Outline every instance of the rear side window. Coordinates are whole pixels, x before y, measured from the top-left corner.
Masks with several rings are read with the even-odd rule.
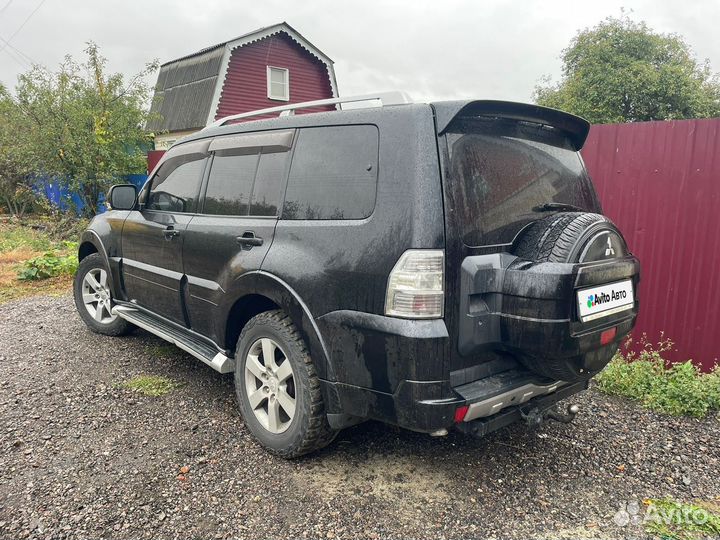
[[[338,219],[360,219],[368,217],[374,210],[376,195],[378,160],[378,131],[375,126],[367,125],[309,128],[300,130],[290,170],[282,216],[283,219],[310,219],[315,220]]]
[[[254,184],[249,213],[253,216],[277,216],[284,184],[289,153],[284,151],[275,153],[261,154]]]
[[[247,214],[259,156],[257,153],[236,155],[218,152],[214,157],[209,175],[203,210],[204,214],[242,216]]]
[[[153,210],[159,210],[180,213],[190,213],[195,211],[198,193],[206,160],[206,154],[187,154],[170,159],[163,163],[153,178],[151,188],[147,200],[146,208]]]

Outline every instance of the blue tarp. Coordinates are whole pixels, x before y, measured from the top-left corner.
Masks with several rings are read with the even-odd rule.
[[[79,213],[83,210],[84,204],[79,194],[70,192],[68,188],[55,179],[41,179],[36,184],[37,193],[43,194],[52,205],[64,211],[69,210],[71,206]],[[125,175],[124,180],[135,185],[140,189],[144,184],[147,179],[147,175],[142,174]],[[104,202],[104,194],[101,194],[98,203],[98,212],[103,213],[106,209]]]

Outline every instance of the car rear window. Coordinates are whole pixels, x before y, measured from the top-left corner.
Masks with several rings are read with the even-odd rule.
[[[368,217],[374,210],[376,195],[378,160],[378,130],[374,125],[351,125],[300,129],[291,165],[282,215],[282,219],[295,220],[362,219]]]
[[[457,123],[448,130],[447,138],[450,160],[446,179],[449,184],[445,186],[461,237],[466,245],[473,246],[510,243],[524,226],[542,216],[542,204],[563,203],[588,211],[599,211],[599,205],[579,154],[562,133],[547,126],[500,119],[472,119]]]

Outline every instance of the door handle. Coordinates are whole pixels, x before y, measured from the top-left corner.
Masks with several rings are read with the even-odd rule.
[[[167,227],[163,232],[165,239],[169,241],[173,238],[180,235],[180,231],[176,230],[171,227]]]
[[[245,249],[250,249],[254,246],[261,246],[263,243],[263,238],[255,236],[254,231],[246,231],[240,236],[236,237],[237,243],[241,245]]]

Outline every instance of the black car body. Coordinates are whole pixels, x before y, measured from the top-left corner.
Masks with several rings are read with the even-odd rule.
[[[82,236],[79,258],[94,255],[108,271],[108,309],[99,318],[114,314],[174,342],[223,373],[235,370],[237,343],[247,323],[264,312],[280,313],[295,328],[309,356],[321,391],[324,429],[328,433],[365,419],[376,419],[421,432],[442,433],[453,426],[478,435],[547,408],[558,400],[586,387],[588,379],[605,365],[635,323],[639,262],[629,253],[620,233],[605,218],[579,154],[589,128],[585,121],[565,113],[530,105],[491,101],[466,101],[397,105],[276,117],[208,128],[177,143],[167,153],[136,198],[127,186],[108,197],[122,207],[97,216]],[[580,297],[626,294],[599,315],[586,315]],[[327,435],[322,442],[287,451],[259,439],[272,449],[290,457],[331,441]],[[622,290],[600,288],[618,282]],[[547,237],[557,229],[557,242]]]

